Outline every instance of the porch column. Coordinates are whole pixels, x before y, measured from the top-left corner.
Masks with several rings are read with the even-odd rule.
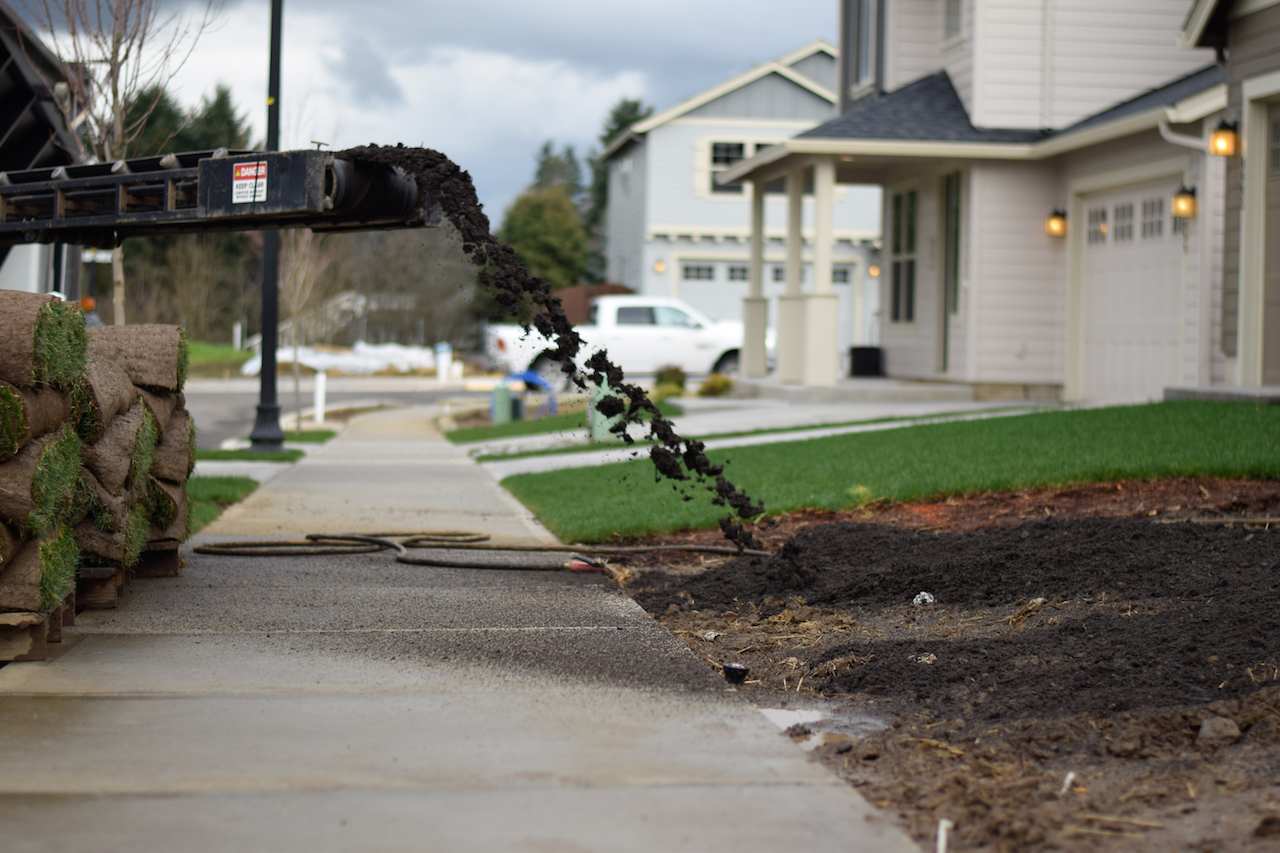
[[[741,372],[745,378],[762,378],[768,374],[766,344],[768,305],[767,299],[763,296],[763,278],[765,235],[765,181],[757,178],[752,180],[751,236],[749,278],[749,292],[743,303],[744,339],[741,355]]]
[[[779,309],[777,336],[777,380],[783,383],[801,383],[804,378],[805,301],[801,291],[803,269],[802,265],[803,241],[802,229],[803,211],[804,169],[797,167],[789,170],[786,178],[788,199],[788,226],[786,242],[785,294],[779,298]]]
[[[826,156],[817,160],[814,167],[815,222],[814,245],[814,284],[805,301],[805,326],[804,385],[809,386],[835,386],[839,373],[838,338],[838,297],[832,291],[833,235],[833,215],[835,176],[835,162],[833,157]]]

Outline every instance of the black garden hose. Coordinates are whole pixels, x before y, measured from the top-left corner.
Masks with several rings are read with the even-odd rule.
[[[611,574],[606,563],[593,557],[672,551],[718,554],[732,556],[772,556],[767,551],[719,546],[685,545],[632,546],[542,545],[504,545],[486,544],[489,536],[483,533],[446,531],[438,532],[359,534],[308,534],[304,540],[291,540],[230,542],[194,547],[196,553],[227,556],[325,556],[355,554],[394,550],[396,561],[405,564],[439,567],[485,569],[602,571]],[[568,561],[534,563],[522,560],[488,561],[410,555],[409,549],[461,550],[494,553],[569,553]]]

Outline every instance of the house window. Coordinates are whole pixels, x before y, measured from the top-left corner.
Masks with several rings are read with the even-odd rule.
[[[845,266],[834,267],[832,271],[832,283],[849,283],[851,279],[851,272],[849,267]]]
[[[749,267],[745,266],[728,266],[727,276],[729,280],[740,280],[744,281],[749,279]]]
[[[1141,235],[1143,239],[1157,239],[1162,237],[1164,214],[1164,200],[1159,198],[1143,200],[1142,205],[1142,218]]]
[[[765,189],[765,193],[785,193],[786,189],[786,183],[784,178],[780,178],[766,184]],[[753,154],[757,154],[766,149],[772,147],[777,143],[756,143]]]
[[[844,5],[846,33],[842,63],[845,78],[844,82],[845,94],[852,97],[875,83],[876,61],[877,0],[847,0]]]
[[[959,171],[945,176],[943,191],[945,203],[944,212],[944,293],[948,314],[958,314],[959,308],[960,254],[961,220],[961,186],[962,176]]]
[[[961,28],[962,0],[944,0],[944,41],[949,41],[960,36]]]
[[[1107,232],[1107,208],[1095,208],[1088,211],[1088,220],[1087,241],[1088,245],[1097,245],[1105,243]]]
[[[1118,242],[1131,242],[1133,238],[1134,205],[1129,203],[1114,206],[1114,226],[1113,241]]]
[[[715,278],[713,265],[697,265],[687,264],[683,266],[683,278],[687,280],[712,280]]]
[[[917,194],[915,190],[904,193],[895,194],[891,200],[892,232],[891,244],[892,250],[890,309],[891,321],[897,323],[914,323],[915,273]]]
[[[711,153],[711,192],[740,194],[743,186],[741,182],[722,185],[716,182],[717,174],[745,158],[745,143],[713,142]]]

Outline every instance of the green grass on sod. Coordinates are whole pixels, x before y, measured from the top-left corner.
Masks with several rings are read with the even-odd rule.
[[[220,461],[291,462],[295,462],[306,454],[303,450],[295,449],[286,449],[278,451],[231,450],[215,449],[197,449],[196,454],[196,460]]]
[[[507,424],[454,430],[445,433],[445,438],[454,443],[468,443],[489,441],[574,430],[583,430],[587,428],[586,411],[552,416],[537,420],[514,421]],[[682,413],[678,406],[665,402],[657,404],[659,409],[666,417],[675,417]]]
[[[805,508],[849,509],[877,500],[911,500],[935,496],[1128,479],[1192,476],[1280,478],[1280,407],[1238,403],[1180,401],[1133,406],[1047,412],[971,421],[905,427],[875,432],[739,448],[708,454],[716,463],[730,459],[725,475],[773,513]],[[564,541],[595,541],[678,529],[713,527],[726,510],[710,504],[710,492],[685,484],[695,500],[683,502],[667,480],[656,484],[652,464],[646,460],[509,477],[502,483]]]
[[[189,515],[189,528],[191,533],[195,533],[218,517],[225,507],[244,499],[257,488],[258,483],[250,478],[234,477],[193,477],[187,481],[187,492],[190,500]]]

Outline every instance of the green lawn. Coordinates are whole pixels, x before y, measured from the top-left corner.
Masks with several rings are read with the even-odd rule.
[[[294,462],[305,455],[305,451],[298,449],[285,449],[278,451],[230,450],[217,449],[197,449],[196,460],[217,461],[247,461],[270,462]]]
[[[855,507],[874,500],[908,500],[941,495],[1127,479],[1142,479],[1188,475],[1280,479],[1280,408],[1241,403],[1181,401],[1099,409],[1055,411],[980,420],[916,426],[874,432],[740,448],[709,454],[715,463],[730,460],[725,474],[773,513],[808,507],[834,509]],[[564,541],[593,541],[691,527],[712,527],[725,510],[710,504],[709,492],[685,485],[695,500],[683,502],[668,480],[656,484],[652,464],[642,461],[509,477],[502,483]]]
[[[249,350],[237,350],[230,346],[196,341],[188,341],[188,353],[189,359],[188,376],[196,378],[220,378],[233,375],[239,375],[240,366],[254,354]]]
[[[258,483],[252,479],[239,477],[192,477],[187,482],[187,492],[191,502],[190,511],[190,533],[197,532],[218,517],[225,507],[244,499],[257,488]]]

